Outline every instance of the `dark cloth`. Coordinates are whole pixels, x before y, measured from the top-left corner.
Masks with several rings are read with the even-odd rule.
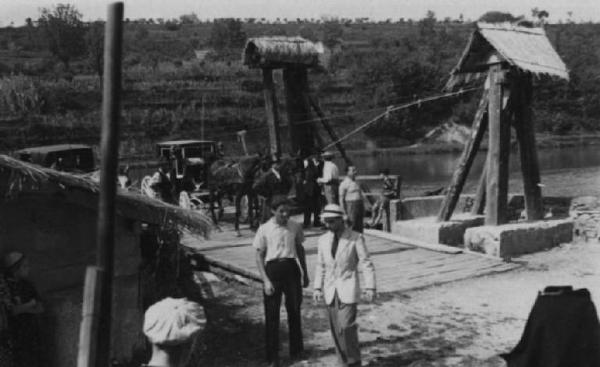
[[[321,188],[317,181],[318,177],[320,177],[322,173],[322,164],[316,165],[312,160],[308,160],[307,165],[304,169],[304,181],[302,186],[304,193],[302,198],[304,219],[304,225],[309,227],[311,220],[311,216],[313,219],[313,225],[316,227],[321,225],[319,216],[321,208]]]
[[[510,353],[501,355],[507,362],[508,367],[600,367],[600,327],[596,310],[587,289],[574,290],[570,289],[553,295],[539,293],[528,319],[522,337],[517,345]]]
[[[40,327],[38,315],[27,313],[11,316],[9,320],[9,326],[14,344],[15,361],[17,366],[28,367],[34,367],[41,366],[41,348]],[[8,283],[12,299],[14,304],[23,304],[35,300],[39,302],[39,297],[37,291],[32,283],[23,279],[8,279]]]
[[[287,177],[280,173],[280,179],[271,171],[270,171],[260,178],[254,186],[255,189],[259,194],[268,198],[277,195],[283,195],[287,196],[291,190],[292,184],[291,180]]]
[[[288,318],[289,340],[290,356],[298,356],[304,350],[301,326],[301,307],[302,297],[301,274],[295,259],[278,259],[267,263],[265,268],[267,276],[272,283],[275,290],[273,294],[269,296],[263,293],[264,298],[266,337],[266,358],[269,363],[278,359],[279,343],[279,333],[280,311],[282,295],[285,295],[285,306]]]
[[[336,292],[332,303],[327,306],[330,327],[335,345],[336,353],[343,366],[360,366],[361,357],[358,336],[358,327],[356,322],[357,308],[357,304],[345,304],[340,301]]]
[[[4,277],[0,273],[0,366],[5,367],[15,367],[14,348],[12,338],[9,327],[9,308],[12,302],[8,285],[5,281]]]
[[[345,206],[349,224],[352,230],[356,232],[363,233],[364,221],[364,205],[363,200],[357,200],[353,201],[346,201]]]

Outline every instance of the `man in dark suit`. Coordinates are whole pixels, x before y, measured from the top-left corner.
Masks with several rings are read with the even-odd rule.
[[[319,160],[317,155],[312,155],[304,161],[304,178],[303,182],[304,196],[304,227],[309,227],[311,222],[311,214],[313,217],[313,226],[317,227],[321,226],[319,214],[320,210],[321,188],[316,180],[321,176],[323,165]]]
[[[258,194],[264,196],[265,200],[263,207],[261,224],[265,222],[270,218],[270,207],[274,198],[279,198],[283,197],[287,198],[292,186],[292,182],[290,178],[286,173],[281,171],[281,163],[279,159],[275,157],[272,161],[270,170],[265,174],[254,184],[254,188]]]

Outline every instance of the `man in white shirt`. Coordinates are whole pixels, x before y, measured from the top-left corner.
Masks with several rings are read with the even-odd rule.
[[[339,203],[346,217],[351,228],[356,232],[363,233],[364,209],[364,201],[362,190],[359,184],[355,180],[357,171],[356,167],[351,165],[346,168],[346,176],[339,186]]]
[[[271,206],[273,217],[259,227],[252,245],[257,249],[256,260],[258,269],[264,284],[264,296],[266,339],[266,355],[269,366],[279,366],[279,329],[281,298],[285,294],[285,305],[288,317],[290,355],[293,359],[300,357],[304,349],[301,326],[301,315],[302,287],[307,287],[309,282],[306,268],[305,253],[302,245],[304,238],[301,225],[289,220],[290,211],[289,204],[285,198],[280,197],[273,200]]]
[[[318,183],[323,185],[324,195],[328,204],[337,204],[338,202],[339,171],[337,165],[332,161],[333,157],[333,153],[329,152],[325,152],[321,155],[324,161],[322,177],[318,178],[317,181]]]
[[[362,265],[366,301],[372,302],[376,294],[375,287],[375,270],[367,249],[363,235],[354,231],[345,226],[342,209],[337,204],[329,204],[323,209],[322,218],[329,231],[318,238],[318,246],[317,263],[315,273],[313,298],[316,304],[324,299],[327,307],[331,330],[337,354],[343,366],[355,367],[361,365],[361,361],[356,320],[357,310],[357,304],[360,299],[360,293],[358,265]]]

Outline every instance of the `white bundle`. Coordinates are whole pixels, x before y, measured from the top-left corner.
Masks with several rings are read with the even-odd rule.
[[[185,298],[173,299],[175,298],[166,298],[149,307],[145,314],[143,329],[144,333],[151,343],[161,345],[175,345],[187,342],[192,336],[203,329],[206,323],[206,317],[202,306]]]

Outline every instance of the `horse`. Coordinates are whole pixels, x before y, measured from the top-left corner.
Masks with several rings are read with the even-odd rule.
[[[210,212],[215,225],[217,225],[223,213],[222,199],[225,195],[232,197],[235,205],[235,220],[234,224],[238,236],[241,236],[239,225],[241,213],[241,203],[244,196],[248,197],[248,218],[252,228],[254,224],[255,211],[257,206],[257,197],[252,187],[257,173],[263,161],[262,155],[257,154],[252,156],[242,158],[238,161],[219,159],[212,163],[208,171],[208,187],[210,194]],[[215,204],[219,204],[219,216],[215,215]]]

